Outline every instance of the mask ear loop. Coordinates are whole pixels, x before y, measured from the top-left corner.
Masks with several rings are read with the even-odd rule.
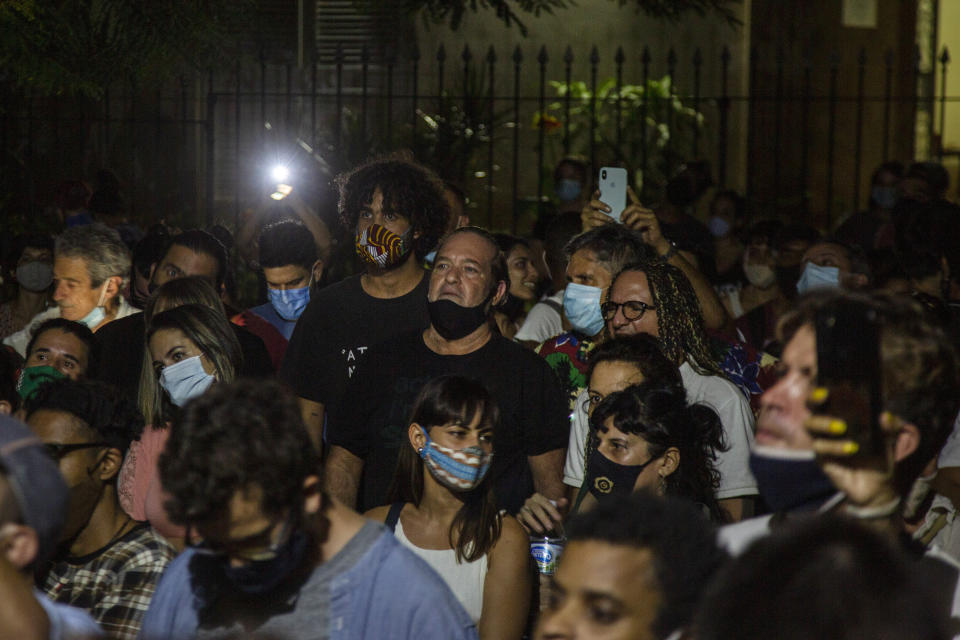
[[[423,426],[418,426],[426,439],[424,446],[418,448],[417,451],[418,454],[421,458],[426,459],[426,455],[425,451],[430,448],[431,440],[426,430]]]

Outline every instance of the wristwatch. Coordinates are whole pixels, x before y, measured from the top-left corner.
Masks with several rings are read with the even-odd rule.
[[[671,248],[665,253],[660,256],[663,261],[667,262],[675,255],[680,251],[677,245],[674,241],[670,240],[669,243]]]

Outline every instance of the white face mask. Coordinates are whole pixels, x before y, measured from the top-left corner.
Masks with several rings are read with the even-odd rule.
[[[165,367],[160,376],[159,383],[169,396],[172,403],[179,407],[183,407],[189,401],[203,394],[214,381],[214,376],[206,372],[203,368],[200,356],[194,356],[183,360],[173,365]]]

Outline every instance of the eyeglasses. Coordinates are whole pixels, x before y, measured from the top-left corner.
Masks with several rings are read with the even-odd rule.
[[[48,455],[55,461],[59,461],[67,455],[75,451],[90,448],[110,446],[109,443],[101,442],[96,442],[92,443],[79,443],[73,444],[45,443],[44,447]]]
[[[276,540],[272,540],[272,534],[278,522],[272,522],[262,530],[242,538],[220,543],[199,539],[191,542],[191,531],[189,527],[186,536],[189,546],[199,554],[216,557],[228,556],[251,562],[267,560],[272,560],[289,537],[294,523],[294,513],[291,509]]]
[[[626,320],[633,321],[641,319],[646,312],[652,310],[656,310],[657,307],[649,305],[644,302],[631,300],[623,303],[618,303],[611,301],[604,302],[601,306],[601,310],[604,320],[609,321],[614,318],[620,308]]]

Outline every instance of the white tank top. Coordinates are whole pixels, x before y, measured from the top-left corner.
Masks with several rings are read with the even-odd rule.
[[[393,534],[400,543],[422,559],[433,568],[436,573],[440,575],[475,623],[480,619],[483,601],[483,589],[488,566],[486,554],[472,562],[457,563],[455,549],[440,550],[426,549],[415,546],[404,534],[401,522],[398,520]]]

